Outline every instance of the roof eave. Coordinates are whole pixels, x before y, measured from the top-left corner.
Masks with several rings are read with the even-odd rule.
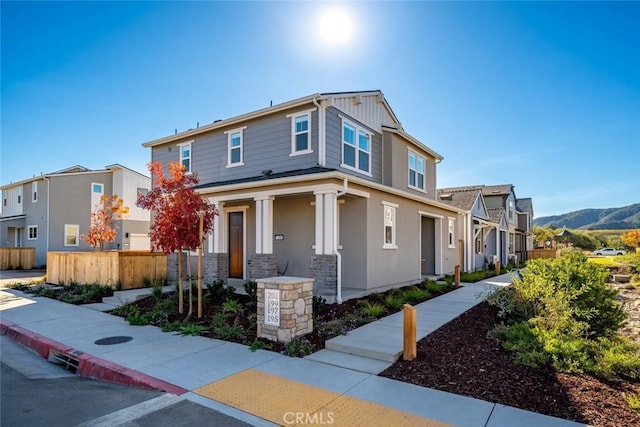
[[[142,144],[143,147],[148,148],[172,142],[178,140],[191,137],[206,132],[220,128],[226,127],[240,122],[256,118],[283,110],[291,108],[311,102],[315,99],[318,99],[321,95],[316,93],[308,96],[272,106],[219,121],[193,129],[150,141]]]

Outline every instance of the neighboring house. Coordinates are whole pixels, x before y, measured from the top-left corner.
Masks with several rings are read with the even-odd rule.
[[[217,205],[220,215],[215,218],[215,230],[205,244],[205,279],[252,279],[277,275],[285,270],[287,275],[315,278],[315,293],[332,301],[417,282],[424,276],[451,273],[459,262],[457,242],[462,236],[462,210],[436,200],[436,165],[443,157],[406,132],[380,91],[315,94],[148,142],[143,145],[150,148],[152,160],[166,164],[177,160],[200,178],[199,193]]]
[[[465,211],[463,218],[464,262],[462,266],[465,271],[474,271],[485,268],[487,264],[495,262],[494,255],[498,255],[495,233],[491,233],[500,225],[492,222],[490,217],[480,188],[474,187],[472,188],[445,188],[437,190],[438,200]]]
[[[113,243],[105,245],[105,249],[150,249],[149,236],[150,212],[136,206],[137,195],[150,189],[151,182],[150,178],[118,164],[108,166],[103,170],[90,170],[81,166],[76,166],[48,174],[38,176],[2,186],[2,213],[0,219],[0,247],[34,247],[36,251],[36,266],[46,265],[47,251],[85,251],[93,249],[81,236],[88,232],[92,213],[100,201],[101,196],[116,194],[124,199],[124,205],[131,209],[126,219],[118,221],[118,233]]]
[[[476,250],[482,249],[485,244],[484,252],[487,262],[491,263],[495,262],[494,254],[503,265],[510,261],[522,261],[527,259],[527,251],[533,249],[533,235],[532,230],[533,206],[531,198],[517,199],[512,183],[503,185],[480,185],[442,189],[438,192],[449,194],[460,194],[459,199],[464,194],[473,194],[477,191],[481,192],[488,218],[494,229],[487,224],[484,228],[480,219],[484,219],[481,210],[470,213],[476,218],[473,237],[467,232],[466,241],[475,242]],[[479,263],[481,259],[478,252],[475,265],[471,262],[473,268],[480,268]],[[483,235],[483,243],[477,239],[476,232]],[[472,210],[463,207],[468,213]],[[468,247],[468,252],[473,248]],[[470,268],[466,263],[465,267]],[[467,257],[471,256],[470,252]]]
[[[527,260],[527,252],[534,248],[533,221],[534,216],[532,199],[530,198],[516,199],[516,210],[517,220],[515,240],[515,251],[519,260]]]

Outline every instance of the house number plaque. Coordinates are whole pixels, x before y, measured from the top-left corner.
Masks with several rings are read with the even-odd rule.
[[[280,323],[280,291],[277,289],[265,289],[265,325],[275,326],[279,327]]]

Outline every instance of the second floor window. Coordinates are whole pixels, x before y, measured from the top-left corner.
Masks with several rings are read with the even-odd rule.
[[[38,185],[37,181],[33,181],[35,182],[32,182],[32,202],[35,203],[37,202],[38,198]]]
[[[410,151],[409,154],[409,172],[408,183],[410,188],[411,187],[425,192],[425,182],[424,178],[425,174],[425,159]]]
[[[344,121],[342,135],[342,166],[362,172],[369,175],[371,174],[371,134],[356,126]]]
[[[291,156],[302,154],[312,153],[311,146],[311,111],[300,112],[286,116],[291,118],[292,122]]]
[[[226,132],[228,136],[228,158],[227,167],[240,166],[244,165],[243,158],[243,128]]]
[[[191,172],[191,143],[179,144],[180,156],[180,164],[184,166],[184,172]]]

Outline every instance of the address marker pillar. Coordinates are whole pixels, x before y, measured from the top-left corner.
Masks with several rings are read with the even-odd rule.
[[[258,304],[257,309],[257,336],[278,342],[287,343],[295,338],[313,332],[313,315],[312,311],[313,291],[313,278],[281,277],[257,279]]]

